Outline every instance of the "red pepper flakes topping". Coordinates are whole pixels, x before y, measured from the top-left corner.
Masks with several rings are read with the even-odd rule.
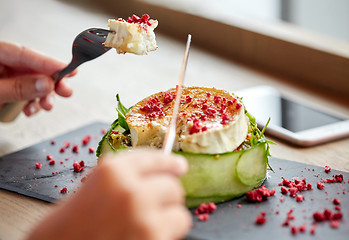
[[[298,195],[297,194],[296,199],[297,202],[301,202],[306,198],[302,195]]]
[[[187,104],[191,102],[192,101],[192,97],[188,95],[184,98],[186,99],[181,100],[181,104]]]
[[[60,193],[64,194],[67,193],[67,188],[66,187],[62,187],[64,188],[60,189]]]
[[[208,203],[203,203],[195,210],[194,214],[196,215],[204,213],[210,214],[216,210],[217,208],[216,204],[212,202]]]
[[[292,235],[296,235],[298,232],[298,230],[296,226],[292,226],[291,229],[291,231]]]
[[[119,131],[112,130],[111,133],[116,135],[119,134]]]
[[[338,205],[340,205],[341,202],[340,201],[338,198],[334,198],[333,200],[333,204]]]
[[[201,221],[207,221],[209,218],[209,214],[210,214],[216,210],[217,208],[216,204],[215,204],[212,202],[208,203],[203,203],[195,210],[194,214],[197,215],[198,215],[198,219]]]
[[[207,104],[203,104],[201,109],[204,110],[205,110],[209,107],[208,106]]]
[[[51,155],[47,155],[46,158],[48,160],[52,160],[53,158],[53,156]]]
[[[256,217],[255,222],[257,225],[262,225],[266,223],[265,212],[262,212],[261,214]]]
[[[196,133],[203,132],[207,130],[207,127],[205,126],[201,126],[199,121],[198,119],[194,119],[193,122],[193,124],[189,130],[189,133],[190,135]]]
[[[299,191],[298,188],[294,187],[293,187],[289,188],[289,190],[290,196],[294,198],[295,196],[296,198],[296,195],[298,192]]]
[[[314,235],[316,232],[316,225],[313,225],[310,230],[310,234]]]
[[[54,165],[55,163],[55,159],[54,161],[53,159],[49,161],[49,165]]]
[[[307,183],[305,178],[301,180],[297,179],[293,180],[295,181],[288,180],[283,177],[282,176],[283,181],[277,185],[282,186],[280,191],[284,194],[288,194],[286,193],[289,192],[291,197],[296,197],[297,193],[306,190],[310,190],[312,189],[312,185],[309,183]],[[288,188],[288,189],[286,188],[287,186]]]
[[[53,139],[51,142],[51,145],[55,145],[56,143]]]
[[[151,23],[149,22],[150,16],[148,14],[144,14],[141,18],[136,15],[131,16],[133,17],[128,17],[127,23],[141,24],[145,24],[149,26],[151,26]]]
[[[325,166],[324,169],[325,172],[328,173],[332,170],[331,169],[329,166]]]
[[[56,188],[59,186],[57,185],[53,186]]]
[[[246,197],[248,201],[255,202],[261,202],[269,197],[274,195],[275,193],[275,189],[268,190],[265,186],[264,184],[262,187],[251,191],[247,193],[246,192]]]
[[[306,225],[303,225],[299,226],[299,232],[303,233],[306,232]]]
[[[338,228],[339,226],[339,221],[335,220],[331,220],[333,221],[330,221],[330,226],[333,228]]]
[[[64,148],[69,148],[71,144],[68,140],[67,143],[66,141],[63,145]]]
[[[330,179],[325,179],[324,181],[327,183],[333,183],[342,182],[343,180],[343,175],[341,174],[337,174],[339,175],[333,175],[334,178]]]
[[[227,114],[223,113],[225,114],[222,114],[222,119],[221,124],[225,125],[226,124],[230,121],[231,121],[231,117]]]
[[[209,218],[209,214],[208,213],[205,213],[198,215],[198,220],[201,221],[207,221]]]
[[[287,194],[289,190],[284,186],[281,186],[281,193],[283,194]]]
[[[289,226],[289,221],[293,220],[296,218],[291,214],[293,213],[293,209],[290,209],[287,213],[286,219],[282,224],[282,226]]]
[[[242,106],[242,104],[241,103],[237,103],[236,106],[236,110],[239,110]]]
[[[60,148],[60,153],[64,153],[65,152],[65,148],[61,147],[63,148]]]
[[[209,97],[211,96],[211,93],[209,92],[206,93],[208,98]]]
[[[214,101],[215,103],[219,103],[222,99],[222,97],[218,95],[215,95],[214,97]]]
[[[82,139],[82,143],[83,145],[87,145],[90,141],[91,140],[91,136],[88,135],[86,136]]]
[[[164,96],[164,100],[163,100],[165,104],[167,104],[173,101],[175,97],[175,95],[174,95],[169,92],[165,92]]]
[[[74,145],[72,149],[72,152],[77,153],[79,152],[79,146],[78,145]]]
[[[214,115],[216,112],[216,110],[210,107],[209,106],[206,110],[206,114],[209,116],[214,116]]]
[[[84,161],[79,161],[81,162],[74,162],[73,164],[74,172],[80,172],[85,168],[85,164]]]
[[[341,211],[341,207],[337,205],[335,206],[335,210],[340,211]]]
[[[94,153],[95,151],[96,150],[92,147],[89,148],[89,153]]]
[[[317,182],[317,188],[321,190],[324,188],[324,184],[320,182]]]
[[[313,213],[313,219],[317,222],[327,221],[334,220],[341,220],[343,218],[343,214],[341,212],[333,213],[329,209],[325,209],[324,212],[317,212]]]
[[[39,169],[43,166],[42,165],[40,162],[37,162],[35,165],[36,168]]]

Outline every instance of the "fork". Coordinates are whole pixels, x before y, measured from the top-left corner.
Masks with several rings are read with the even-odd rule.
[[[102,55],[111,49],[111,48],[103,45],[108,34],[113,31],[97,28],[91,28],[84,31],[77,35],[73,43],[72,48],[72,59],[68,66],[63,69],[52,74],[51,77],[56,85],[64,76],[69,74],[74,71],[77,67],[83,63],[94,59]],[[14,120],[19,114],[22,110],[27,101],[22,101],[20,102],[15,102],[6,104],[0,111],[0,122],[9,122]]]

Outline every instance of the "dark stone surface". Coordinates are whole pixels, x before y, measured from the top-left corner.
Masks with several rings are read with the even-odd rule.
[[[268,171],[269,178],[265,182],[266,188],[276,188],[276,195],[261,203],[249,203],[244,196],[221,204],[217,204],[217,210],[211,214],[209,220],[205,222],[198,221],[197,216],[193,214],[193,227],[186,239],[272,239],[349,239],[349,182],[349,173],[333,170],[328,173],[324,173],[324,168],[275,158],[270,158],[270,164],[276,172]],[[106,123],[94,123],[62,135],[0,158],[0,188],[15,192],[45,201],[52,202],[74,193],[81,183],[81,179],[97,164],[95,153],[89,153],[89,147],[97,148],[98,143],[102,136],[102,129],[108,127]],[[317,211],[323,212],[325,208],[335,212],[332,200],[337,197],[341,202],[341,211],[343,215],[343,219],[337,229],[331,228],[328,221],[317,224],[315,236],[309,233],[313,223],[312,214]],[[278,184],[282,181],[281,176],[289,179],[296,178],[300,180],[304,178],[313,185],[313,190],[306,190],[301,193],[306,199],[302,202],[297,202],[295,198],[281,194]],[[305,233],[299,233],[295,236],[291,234],[291,228],[281,226],[285,220],[287,213],[291,209],[295,210],[292,215],[296,217],[289,225],[298,227],[304,224],[307,228]],[[316,183],[322,179],[331,178],[335,174],[343,174],[345,180],[341,183],[325,184],[325,188],[321,190],[317,189]],[[87,167],[80,173],[73,172],[73,161],[85,161]],[[266,212],[266,224],[259,226],[255,224],[255,219],[262,211]],[[60,149],[67,140],[72,144],[64,153],[59,153]],[[81,140],[88,135],[92,136],[89,145],[83,146]],[[46,155],[52,155],[56,165],[49,165]],[[75,154],[72,150],[73,145],[79,145],[79,152]],[[67,187],[68,194],[60,194],[60,188]],[[36,169],[35,162],[42,163],[42,169]],[[279,201],[282,196],[286,200],[283,202]],[[53,139],[55,144],[50,144]],[[241,208],[236,207],[241,203]],[[56,171],[60,173],[51,174]]]

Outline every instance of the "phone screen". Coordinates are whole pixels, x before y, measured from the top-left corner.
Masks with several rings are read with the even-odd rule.
[[[282,96],[274,93],[268,94],[264,94],[248,95],[243,97],[243,101],[246,105],[246,109],[254,116],[259,124],[265,124],[270,116],[271,120],[270,124],[279,126],[293,132],[297,132],[314,128],[346,120],[346,119],[331,115],[326,113],[309,107],[282,97]]]

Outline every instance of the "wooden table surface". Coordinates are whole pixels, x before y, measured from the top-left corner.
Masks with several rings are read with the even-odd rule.
[[[183,42],[179,42],[157,33],[158,50],[146,56],[124,55],[117,55],[115,51],[110,51],[100,58],[80,66],[78,75],[70,80],[74,93],[71,98],[65,99],[57,97],[54,109],[49,112],[42,112],[30,118],[21,115],[13,123],[0,123],[0,156],[13,152],[95,121],[101,121],[110,123],[116,118],[115,105],[115,94],[119,93],[125,105],[129,106],[144,97],[152,93],[173,87],[178,78],[183,56],[186,36],[183,36]],[[71,57],[71,45],[74,38],[80,31],[92,27],[99,27],[106,28],[108,18],[117,17],[107,15],[98,9],[83,8],[68,4],[64,1],[51,1],[38,0],[26,1],[14,0],[10,1],[0,0],[0,40],[20,43],[38,50],[68,63]],[[293,97],[306,99],[316,105],[340,112],[349,117],[349,106],[342,101],[323,95],[284,80],[217,56],[196,47],[194,35],[186,76],[187,85],[211,86],[232,91],[258,85],[270,85]],[[21,239],[26,236],[33,224],[51,208],[49,204],[2,190],[0,190],[0,239]],[[286,159],[323,166],[328,165],[335,169],[349,171],[349,139],[342,140],[310,148],[300,148],[288,145],[276,139],[270,138],[278,143],[271,150],[273,156]]]

